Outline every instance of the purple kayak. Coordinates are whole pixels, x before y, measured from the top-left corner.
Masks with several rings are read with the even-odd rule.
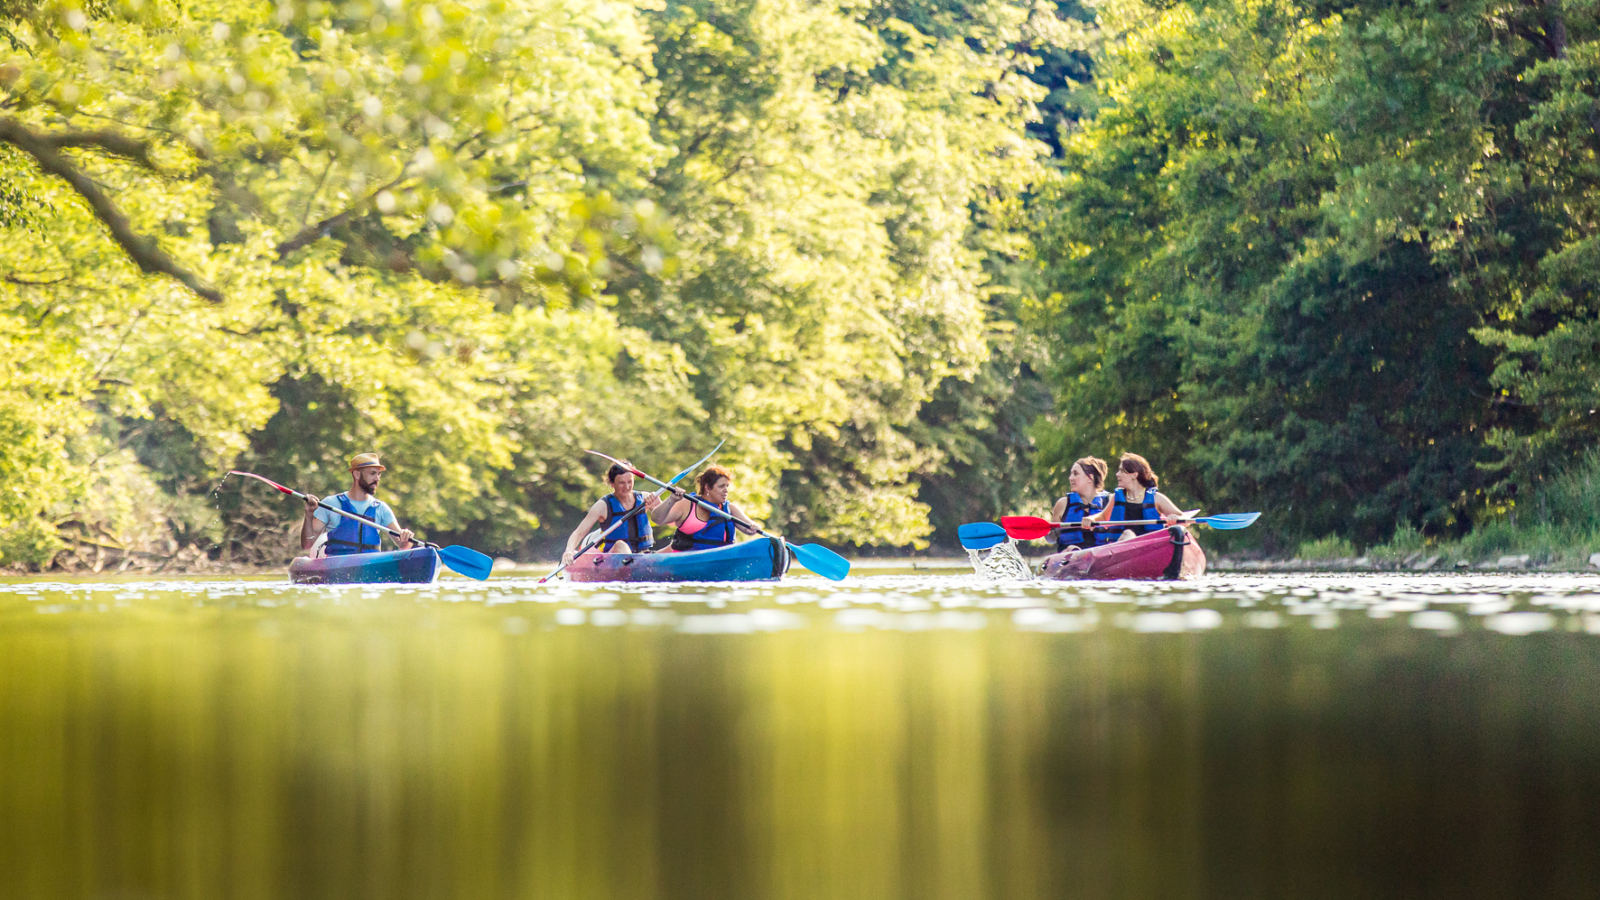
[[[1205,555],[1191,531],[1182,526],[1173,526],[1124,541],[1083,550],[1063,552],[1044,558],[1039,577],[1051,579],[1141,579],[1145,580],[1194,578],[1203,574],[1206,566]]]

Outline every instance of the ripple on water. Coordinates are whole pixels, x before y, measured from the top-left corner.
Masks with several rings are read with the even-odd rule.
[[[0,584],[0,616],[117,617],[163,609],[251,610],[256,615],[288,616],[320,610],[329,615],[358,616],[398,606],[470,609],[537,602],[546,610],[495,620],[509,635],[552,626],[673,630],[687,634],[745,634],[803,629],[976,632],[998,627],[1017,631],[1068,634],[1114,629],[1140,634],[1189,634],[1242,629],[1328,629],[1358,623],[1367,628],[1400,628],[1451,636],[1476,631],[1518,638],[1555,631],[1600,636],[1600,577],[1585,575],[1218,575],[1190,583],[1136,582],[988,582],[969,575],[919,574],[911,575],[854,575],[841,585],[810,578],[774,584],[581,585],[563,581],[540,585],[535,579],[498,579],[485,583],[452,578],[433,586],[304,587],[254,580],[115,582],[12,581]]]

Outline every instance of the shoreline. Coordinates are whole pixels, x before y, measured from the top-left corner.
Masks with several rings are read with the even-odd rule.
[[[1531,554],[1502,555],[1492,559],[1474,561],[1444,553],[1416,553],[1400,558],[1375,555],[1313,559],[1297,557],[1264,559],[1233,556],[1213,557],[1208,564],[1208,573],[1319,574],[1391,572],[1405,574],[1541,573],[1600,574],[1600,552],[1595,552],[1583,564],[1575,565],[1566,559],[1536,561]],[[0,580],[34,580],[56,578],[69,580],[144,581],[212,576],[221,579],[257,580],[287,576],[287,565],[260,566],[212,561],[208,564],[153,567],[130,566],[122,569],[55,569],[33,572],[21,571],[16,567],[0,567]],[[961,574],[969,567],[965,556],[947,555],[862,556],[852,559],[853,566],[879,574],[891,574],[874,570],[908,570],[912,573]],[[493,571],[495,577],[536,577],[557,567],[558,561],[519,561],[497,557]],[[1042,557],[1025,556],[1031,563]]]

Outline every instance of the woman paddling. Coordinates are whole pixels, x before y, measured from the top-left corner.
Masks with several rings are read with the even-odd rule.
[[[1102,529],[1112,536],[1104,539],[1107,543],[1129,539],[1137,535],[1157,531],[1175,522],[1183,513],[1164,495],[1157,491],[1158,479],[1143,456],[1125,452],[1120,458],[1116,475],[1117,488],[1109,504],[1091,520],[1106,527]],[[1148,521],[1149,524],[1117,527],[1116,522]]]
[[[650,515],[657,525],[676,525],[677,529],[670,548],[675,551],[705,550],[734,543],[735,528],[748,534],[757,534],[759,530],[738,507],[727,500],[731,487],[731,472],[720,466],[707,467],[696,479],[697,493],[687,494],[674,490],[677,500],[659,507]],[[714,516],[703,507],[692,501],[691,496],[720,509],[728,517]]]
[[[1111,500],[1111,495],[1102,489],[1107,468],[1106,461],[1093,457],[1085,457],[1076,461],[1069,470],[1068,493],[1057,501],[1051,511],[1050,522],[1080,523],[1104,509]],[[1092,547],[1111,539],[1085,528],[1069,528],[1053,528],[1049,535],[1055,540],[1058,552]]]
[[[563,564],[571,564],[585,535],[597,525],[604,536],[596,548],[596,552],[647,552],[653,544],[653,533],[647,513],[658,508],[662,500],[653,494],[639,494],[634,491],[634,474],[622,465],[613,464],[605,474],[613,492],[597,501],[569,537],[562,559]],[[628,521],[614,532],[609,530],[624,516]]]

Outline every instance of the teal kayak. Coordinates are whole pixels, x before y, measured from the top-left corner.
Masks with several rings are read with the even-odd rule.
[[[787,572],[792,557],[781,539],[768,537],[699,551],[644,553],[584,553],[566,571],[573,582],[660,582],[777,580]]]
[[[429,584],[438,579],[440,560],[438,551],[430,547],[416,547],[409,550],[352,554],[320,558],[298,557],[290,564],[289,573],[292,582],[300,584],[420,583]]]

